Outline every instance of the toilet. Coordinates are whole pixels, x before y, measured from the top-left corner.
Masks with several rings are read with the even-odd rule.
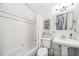
[[[48,48],[50,48],[51,39],[49,38],[43,38],[41,41],[41,48],[39,48],[37,52],[37,56],[48,56]]]

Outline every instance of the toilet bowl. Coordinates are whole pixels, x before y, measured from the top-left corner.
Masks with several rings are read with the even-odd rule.
[[[51,38],[42,38],[41,41],[41,47],[38,49],[37,56],[48,56],[48,49],[50,48]]]
[[[48,49],[44,47],[40,48],[39,49],[37,53],[37,56],[48,56]]]

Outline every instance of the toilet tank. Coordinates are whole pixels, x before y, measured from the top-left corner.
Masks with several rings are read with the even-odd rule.
[[[41,42],[42,47],[50,48],[50,45],[52,41],[51,42],[51,38],[43,38],[42,37]]]

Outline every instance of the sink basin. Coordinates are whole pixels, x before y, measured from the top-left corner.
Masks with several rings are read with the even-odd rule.
[[[79,41],[72,39],[64,37],[55,37],[53,41],[53,43],[57,43],[57,44],[61,45],[61,55],[63,56],[67,56],[68,54],[68,47],[72,47],[79,48]]]
[[[74,47],[79,48],[79,41],[72,39],[68,38],[56,37],[55,37],[53,41],[53,42],[58,44],[63,45],[70,47]]]

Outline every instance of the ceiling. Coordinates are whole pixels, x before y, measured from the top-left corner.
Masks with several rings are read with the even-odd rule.
[[[52,11],[55,6],[59,4],[57,3],[29,3],[26,5],[28,5],[35,11],[45,18],[48,19],[50,18],[51,14]]]

